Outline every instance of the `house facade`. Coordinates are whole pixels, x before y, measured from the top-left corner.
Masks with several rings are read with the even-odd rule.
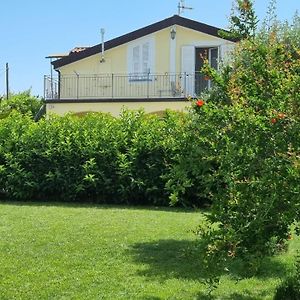
[[[182,110],[189,105],[188,96],[195,97],[213,84],[200,71],[203,64],[203,58],[207,57],[214,68],[218,69],[221,62],[226,62],[234,45],[234,41],[222,39],[217,32],[221,29],[175,15],[174,16],[124,35],[101,44],[91,47],[76,48],[67,55],[55,60],[52,64],[59,76],[45,76],[45,95],[47,111],[62,114],[69,112],[102,111],[118,115],[123,106],[132,109],[144,108],[146,112],[154,112],[168,109]]]

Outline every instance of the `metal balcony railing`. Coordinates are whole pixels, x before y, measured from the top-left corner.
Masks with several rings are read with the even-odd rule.
[[[44,78],[44,99],[59,99],[59,82],[58,77],[54,77],[49,75],[45,75]]]
[[[67,75],[61,75],[60,78],[46,75],[44,78],[44,96],[46,100],[53,99],[76,99],[80,100],[89,99],[120,99],[139,98],[143,99],[148,98],[184,98],[188,96],[194,96],[210,86],[210,82],[205,80],[204,76],[200,73],[152,74],[110,74],[88,75],[81,74]]]

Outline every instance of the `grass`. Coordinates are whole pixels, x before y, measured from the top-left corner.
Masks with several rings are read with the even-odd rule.
[[[202,268],[197,249],[198,242],[192,231],[203,219],[203,213],[174,209],[142,208],[53,204],[13,203],[2,202],[0,208],[0,299],[144,299],[148,300],[169,299],[207,299],[207,288],[203,281],[207,278]],[[263,269],[259,276],[237,281],[226,275],[222,275],[221,284],[213,294],[213,299],[271,299],[275,288],[292,264],[292,258],[300,244],[299,238],[291,241],[289,252],[275,258],[265,260]]]

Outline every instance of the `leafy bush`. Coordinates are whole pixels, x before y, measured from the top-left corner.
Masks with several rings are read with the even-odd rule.
[[[277,288],[276,293],[274,297],[274,300],[296,300],[300,299],[300,257],[298,256],[295,266],[296,270],[295,274],[287,279]]]
[[[15,110],[21,113],[22,114],[29,114],[33,117],[37,114],[39,110],[42,105],[42,100],[37,97],[32,96],[30,90],[28,90],[23,92],[15,94],[10,94],[8,99],[2,99],[0,103],[0,118],[3,118],[9,115],[11,111]]]
[[[289,235],[290,227],[300,217],[299,193],[300,167],[300,52],[299,41],[292,37],[299,33],[299,18],[295,18],[294,23],[291,27],[277,23],[277,30],[263,31],[238,43],[230,66],[225,67],[219,74],[206,65],[203,71],[215,80],[213,90],[204,96],[203,105],[194,104],[195,121],[193,126],[201,133],[201,140],[210,147],[199,146],[199,151],[206,150],[202,157],[206,160],[214,157],[214,167],[208,177],[206,185],[214,187],[211,191],[212,207],[206,228],[199,228],[199,235],[208,240],[207,251],[209,255],[218,254],[226,258],[239,256],[254,261],[265,255],[271,254],[283,248]],[[183,162],[188,160],[182,157]],[[200,168],[199,174],[204,170]],[[195,164],[200,163],[196,159]]]
[[[162,120],[157,115],[149,115],[145,116],[143,113],[131,112],[127,111],[122,114],[119,125],[125,136],[124,141],[124,148],[119,157],[119,167],[121,195],[126,199],[130,198],[131,203],[140,203],[142,198],[144,203],[151,204],[159,204],[168,205],[169,201],[168,196],[168,192],[165,188],[166,178],[172,165],[173,158],[178,150],[178,143],[184,132],[184,125],[186,116],[177,113],[167,112]]]
[[[75,116],[55,117],[35,123],[28,115],[24,116],[16,112],[11,113],[8,117],[0,121],[0,183],[7,197],[24,200],[39,200],[94,201],[110,203],[119,203],[168,205],[171,191],[168,182],[174,178],[174,172],[178,159],[186,149],[181,148],[183,141],[186,141],[186,132],[189,120],[187,115],[179,113],[167,112],[163,118],[153,115],[146,115],[141,111],[124,111],[119,119],[106,114],[89,114],[80,118]],[[203,204],[196,196],[177,203],[178,205],[199,206]]]
[[[191,203],[197,206],[210,203],[214,192],[218,187],[219,183],[214,175],[218,165],[219,158],[213,148],[214,146],[211,142],[211,136],[215,136],[215,131],[209,119],[201,119],[197,113],[189,115],[187,124],[186,124],[184,133],[178,141],[178,146],[180,150],[174,158],[170,171],[166,176],[167,180],[167,188],[170,192],[170,200],[173,205],[180,203],[184,205],[190,206]]]
[[[207,157],[212,157],[215,152],[217,167],[208,179],[218,187],[214,190],[211,213],[208,217],[209,222],[218,224],[218,230],[210,232],[211,242],[216,246],[215,251],[224,251],[225,255],[236,256],[253,255],[253,257],[270,254],[275,249],[274,245],[281,246],[289,234],[289,227],[299,217],[298,184],[300,177],[297,154],[299,147],[299,123],[294,120],[280,119],[274,125],[268,116],[258,115],[254,109],[237,106],[226,106],[221,108],[213,104],[208,104],[199,114],[198,127],[207,132],[207,142],[212,147],[206,152]]]
[[[274,300],[296,300],[300,299],[300,279],[298,278],[291,278],[282,283],[282,284],[276,291],[276,296],[275,294]]]

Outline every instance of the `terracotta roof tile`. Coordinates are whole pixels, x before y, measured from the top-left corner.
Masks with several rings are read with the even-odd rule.
[[[87,46],[89,47],[81,46],[77,46],[75,47],[71,50],[70,51],[69,53],[71,54],[72,53],[78,53],[87,49],[91,47]]]

